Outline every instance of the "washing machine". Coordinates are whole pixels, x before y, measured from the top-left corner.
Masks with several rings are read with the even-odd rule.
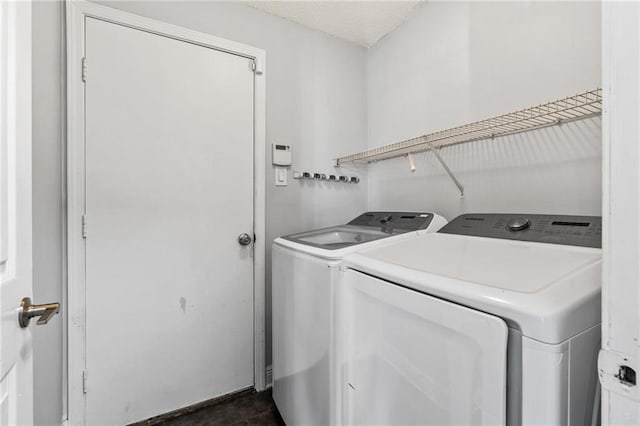
[[[273,398],[286,424],[291,425],[325,425],[334,424],[338,421],[340,397],[335,366],[338,294],[338,289],[341,276],[339,268],[343,256],[366,247],[380,246],[390,242],[411,238],[440,229],[447,222],[443,217],[427,212],[367,212],[346,224],[282,237],[275,240],[272,249],[272,352]]]
[[[344,279],[342,286],[341,330],[338,359],[342,394],[342,422],[347,424],[496,425],[589,425],[597,423],[599,405],[596,362],[600,344],[601,300],[601,218],[576,216],[489,214],[465,214],[454,219],[438,232],[348,255],[343,259]]]

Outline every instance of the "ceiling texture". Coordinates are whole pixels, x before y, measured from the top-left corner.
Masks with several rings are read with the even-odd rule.
[[[364,0],[358,1],[328,0],[321,1],[313,0],[283,1],[261,0],[259,1],[246,1],[245,4],[266,12],[366,47],[372,46],[380,39],[393,30],[410,17],[415,8],[425,0],[375,1]]]

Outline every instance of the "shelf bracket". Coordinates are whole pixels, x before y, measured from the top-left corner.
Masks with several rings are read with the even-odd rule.
[[[461,197],[464,197],[464,187],[459,181],[453,173],[439,153],[434,145],[430,142],[426,142],[426,146],[427,145],[430,151],[432,151],[448,175],[457,187],[460,192]]]

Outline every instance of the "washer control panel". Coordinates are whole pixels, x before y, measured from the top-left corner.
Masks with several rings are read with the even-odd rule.
[[[424,212],[367,212],[350,221],[348,225],[372,227],[382,229],[387,232],[399,233],[423,229],[428,227],[433,218],[433,214]]]
[[[498,214],[464,214],[454,219],[442,228],[439,232],[453,234],[483,237],[568,245],[572,245],[586,247],[601,248],[602,221],[601,217],[591,216],[547,215]]]

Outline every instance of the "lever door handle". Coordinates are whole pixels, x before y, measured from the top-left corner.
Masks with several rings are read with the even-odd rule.
[[[30,297],[26,297],[22,299],[18,313],[18,321],[21,328],[26,328],[29,324],[31,318],[38,317],[37,325],[42,325],[47,324],[52,317],[59,312],[60,304],[58,303],[53,303],[37,305],[32,303]]]

